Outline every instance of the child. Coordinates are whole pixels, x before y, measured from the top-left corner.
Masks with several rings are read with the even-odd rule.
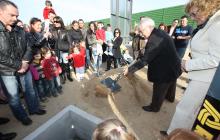
[[[50,12],[56,13],[55,12],[53,8],[52,9],[52,4],[50,0],[46,0],[45,3],[45,7],[43,11],[43,14],[44,20],[48,20],[48,16]]]
[[[128,64],[132,63],[133,59],[132,55],[131,57],[127,48],[125,51],[124,49],[123,57],[127,64],[128,62]]]
[[[51,50],[49,48],[45,47],[43,47],[42,49],[41,47],[42,55],[45,58],[42,60],[43,72],[48,83],[53,96],[56,97],[58,96],[57,92],[62,93],[61,86],[60,88],[57,82],[57,78],[62,71],[62,70],[58,62],[54,56],[52,56]]]
[[[74,46],[70,48],[70,54],[67,58],[69,59],[73,59],[73,66],[75,69],[76,73],[76,77],[78,81],[79,81],[83,80],[84,76],[85,68],[85,48],[81,46],[79,45],[81,44],[75,44]]]
[[[107,30],[105,32],[106,39],[106,43],[107,47],[105,52],[104,52],[108,57],[108,55],[113,56],[112,49],[112,45],[113,47],[112,41],[114,37],[112,32],[111,29],[111,25],[109,24],[107,24]]]
[[[100,40],[97,40],[97,41],[96,45],[92,46],[92,52],[93,64],[94,62],[93,66],[97,77],[100,75],[99,70],[102,63],[102,56],[103,52],[102,45],[100,44],[104,43]]]
[[[55,15],[56,15],[56,14],[53,8],[52,7],[52,2],[50,0],[46,0],[45,3],[45,7],[43,11],[44,23],[44,31],[47,32],[48,32],[50,27],[49,28],[50,24],[49,14],[52,13]]]
[[[47,100],[46,96],[50,97],[51,96],[48,91],[49,89],[49,87],[46,82],[44,72],[43,74],[43,69],[41,63],[41,53],[39,49],[38,51],[37,49],[36,54],[34,54],[34,58],[31,64],[30,65],[30,70],[32,74],[34,80],[34,84],[38,94],[41,102],[43,102],[47,101]]]
[[[113,33],[111,27],[111,25],[109,24],[107,24],[107,30],[105,32],[106,39],[106,43],[111,42],[112,42],[113,38],[114,38]]]
[[[97,27],[96,34],[96,39],[102,41],[102,43],[106,41],[105,31],[102,27],[102,23],[100,22],[99,22]]]
[[[109,119],[99,124],[93,133],[93,137],[92,140],[136,140],[135,136],[128,132],[126,126],[120,121],[116,119]]]

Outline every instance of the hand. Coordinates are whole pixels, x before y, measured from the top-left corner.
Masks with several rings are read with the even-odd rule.
[[[43,37],[47,39],[48,37],[48,32],[45,32],[43,35]]]
[[[45,37],[43,38],[48,38],[52,36],[52,34],[48,31],[46,32],[45,32],[43,36]]]
[[[126,67],[123,72],[123,73],[126,77],[128,74],[128,67]]]
[[[51,38],[52,36],[51,32],[48,32],[48,37]]]
[[[22,65],[20,69],[16,72],[21,73],[22,73],[26,72],[29,66],[28,61],[22,61]]]
[[[98,43],[102,45],[103,43],[104,42],[100,39],[98,39],[97,42]]]
[[[177,39],[183,39],[183,36],[177,36]]]

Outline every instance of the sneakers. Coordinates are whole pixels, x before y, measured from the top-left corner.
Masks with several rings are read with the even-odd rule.
[[[28,126],[26,125],[31,125],[32,124],[32,120],[28,117],[22,120],[20,120],[22,124]]]
[[[42,115],[46,114],[46,110],[40,109],[38,109],[38,111],[31,113],[30,114],[30,115],[34,115],[34,114],[38,115]]]
[[[4,118],[0,117],[0,125],[3,124],[5,124],[9,122],[10,120],[8,118]]]

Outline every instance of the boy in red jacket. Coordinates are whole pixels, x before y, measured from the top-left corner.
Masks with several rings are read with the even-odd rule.
[[[56,79],[62,71],[62,70],[59,64],[56,59],[56,57],[52,56],[51,50],[49,48],[45,47],[43,47],[42,49],[41,47],[42,55],[45,58],[42,61],[43,72],[48,83],[53,96],[56,97],[58,96],[57,92],[62,93],[62,91],[60,87],[59,87]]]

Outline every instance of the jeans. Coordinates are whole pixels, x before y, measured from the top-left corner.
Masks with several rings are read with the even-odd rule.
[[[18,90],[18,82],[16,76],[1,76],[1,79],[3,83],[3,87],[4,85],[6,90],[7,90],[6,95],[7,96],[9,101],[9,105],[12,111],[12,112],[14,115],[18,120],[22,120],[28,117],[27,114],[24,109],[21,103]]]
[[[178,53],[180,58],[182,59],[184,56],[186,49],[186,47],[182,48],[176,48],[177,53]]]
[[[49,89],[51,93],[53,96],[57,95],[57,92],[59,91],[57,91],[59,87],[58,83],[57,82],[57,77],[55,76],[50,80],[46,80],[49,86]]]
[[[98,55],[92,55],[94,63],[93,66],[95,70],[95,72],[97,72],[98,73],[101,65],[102,63],[102,56]]]
[[[20,81],[25,94],[25,99],[28,109],[29,113],[33,113],[37,111],[38,111],[39,107],[39,102],[37,93],[35,93],[33,82],[32,76],[30,71],[27,71],[25,75],[20,76]]]
[[[91,50],[90,49],[86,49],[86,66],[91,66],[90,53]]]
[[[48,91],[49,87],[45,79],[43,77],[42,79],[36,80],[35,79],[35,84],[37,91],[38,94],[40,99],[41,99],[47,95],[45,94],[49,92]]]
[[[83,66],[81,67],[77,67],[75,68],[76,72],[76,76],[78,80],[82,80],[84,76],[85,71],[85,67]]]

